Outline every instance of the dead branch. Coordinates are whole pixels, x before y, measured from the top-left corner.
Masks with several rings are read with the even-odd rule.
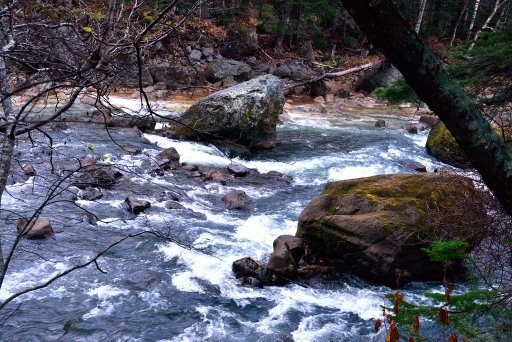
[[[340,77],[352,73],[360,71],[373,69],[382,67],[384,64],[383,60],[376,61],[378,62],[369,63],[356,67],[337,72],[330,73],[326,73],[322,75],[313,78],[309,80],[292,84],[286,85],[283,90],[286,90],[301,86],[315,83],[323,79],[330,79]]]

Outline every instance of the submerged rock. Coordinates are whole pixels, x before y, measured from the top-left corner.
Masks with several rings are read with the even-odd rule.
[[[296,236],[302,238],[310,249],[307,262],[313,263],[317,260],[322,260],[335,267],[338,271],[354,274],[374,283],[394,287],[401,286],[410,281],[441,280],[443,276],[443,263],[430,261],[421,248],[430,247],[433,241],[439,240],[444,241],[456,239],[468,242],[471,249],[480,241],[482,229],[487,223],[487,215],[484,205],[478,201],[479,196],[470,179],[448,173],[423,173],[421,174],[407,174],[385,175],[327,183],[321,196],[312,200],[300,215]],[[459,277],[463,275],[463,268],[461,262],[455,262],[449,273],[451,277]]]
[[[18,233],[25,237],[29,239],[42,239],[47,237],[53,235],[53,231],[52,227],[48,218],[43,217],[39,217],[29,230],[27,226],[29,222],[26,218],[23,218],[18,221],[17,228]]]
[[[179,119],[184,125],[175,124],[170,128],[178,135],[186,138],[212,141],[229,142],[247,147],[251,151],[275,148],[276,140],[276,127],[278,116],[283,112],[284,98],[282,90],[282,81],[277,77],[270,75],[265,75],[212,94],[200,100],[187,110]]]

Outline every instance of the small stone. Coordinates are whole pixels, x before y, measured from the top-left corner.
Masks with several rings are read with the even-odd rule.
[[[227,209],[245,210],[249,209],[252,203],[252,199],[244,192],[245,191],[232,189],[221,199]]]
[[[36,175],[36,171],[32,164],[23,164],[21,167],[25,175],[31,177],[29,176],[34,176]]]
[[[48,218],[42,217],[38,217],[30,230],[26,231],[25,230],[28,224],[28,219],[23,218],[18,221],[17,228],[18,233],[25,237],[29,239],[42,239],[52,235],[53,231],[52,227]]]
[[[198,50],[195,49],[191,51],[188,57],[189,62],[193,65],[195,65],[199,63],[201,59],[202,55],[202,52]]]
[[[140,214],[142,212],[151,207],[151,205],[149,201],[145,200],[137,199],[133,197],[128,197],[124,200],[127,205],[127,207],[128,211],[136,215]]]
[[[239,177],[242,177],[248,174],[249,173],[249,169],[243,165],[241,164],[235,163],[233,163],[227,166],[227,170],[232,174]]]
[[[376,127],[382,128],[386,127],[386,123],[385,120],[380,119],[376,121],[375,126]]]
[[[175,201],[168,201],[165,203],[165,207],[168,209],[176,210],[177,209],[185,209],[185,207],[177,202]]]

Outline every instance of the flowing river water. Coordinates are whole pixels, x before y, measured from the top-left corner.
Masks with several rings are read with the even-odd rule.
[[[93,153],[105,162],[115,164],[125,175],[118,186],[103,192],[103,197],[95,201],[74,200],[74,191],[65,191],[44,208],[43,215],[51,219],[55,236],[46,240],[24,240],[14,257],[0,294],[1,300],[90,257],[111,243],[127,235],[150,229],[166,233],[195,248],[187,249],[148,234],[127,240],[104,255],[98,263],[101,273],[94,265],[70,274],[43,289],[24,295],[4,309],[1,315],[4,319],[14,310],[0,328],[0,341],[377,341],[384,341],[386,331],[374,332],[373,323],[381,314],[381,305],[390,305],[385,296],[393,289],[374,286],[351,276],[313,282],[307,287],[297,284],[259,289],[241,286],[231,271],[232,261],[248,256],[264,263],[272,250],[272,241],[281,234],[295,234],[299,215],[310,200],[319,195],[326,182],[389,173],[411,173],[410,164],[418,161],[430,170],[446,167],[429,156],[424,149],[427,132],[412,135],[399,128],[414,119],[388,114],[387,109],[329,109],[323,114],[313,112],[306,106],[290,106],[288,122],[278,127],[278,143],[274,150],[260,153],[249,160],[233,160],[261,172],[278,171],[293,178],[291,184],[236,184],[236,188],[245,191],[253,200],[253,208],[249,213],[224,209],[217,203],[230,186],[190,179],[182,173],[150,174],[155,156],[162,148],[175,147],[184,162],[222,168],[233,162],[213,146],[192,142],[177,141],[150,134],[139,137],[130,129],[112,128],[108,133],[99,125],[70,125],[67,129],[48,130],[53,150],[48,136],[36,134],[18,143],[17,156],[21,163],[30,162],[39,171],[36,177],[14,179],[3,198],[2,239],[4,252],[11,242],[18,214],[27,215],[44,201],[47,189],[57,179],[48,173],[50,156],[57,173],[64,175],[76,165],[76,158]],[[153,206],[137,217],[124,209],[124,198],[128,195],[149,200]],[[417,302],[427,302],[421,295],[424,289],[443,291],[439,284],[413,284],[403,289],[408,299]],[[170,210],[164,206],[168,198],[177,198],[186,209]],[[387,128],[375,128],[377,117],[386,120]],[[126,148],[143,150],[138,154],[126,154]],[[97,216],[98,220],[76,206],[81,206]]]

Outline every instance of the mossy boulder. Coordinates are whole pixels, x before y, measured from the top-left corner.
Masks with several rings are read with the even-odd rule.
[[[428,136],[426,146],[427,152],[442,162],[464,169],[471,167],[471,165],[467,157],[446,127],[443,122],[439,121],[432,128]]]
[[[282,82],[279,78],[272,75],[265,75],[214,93],[200,100],[187,110],[178,120],[185,125],[177,124],[173,125],[170,129],[179,136],[189,139],[197,139],[220,144],[224,146],[228,143],[245,146],[251,151],[269,149],[275,147],[276,139],[276,127],[278,116],[282,113],[284,104],[284,96],[282,90]]]
[[[420,281],[441,280],[443,276],[443,264],[436,262],[432,262],[421,249],[430,247],[433,241],[461,240],[469,243],[471,249],[481,240],[481,228],[485,226],[487,217],[484,205],[479,202],[479,192],[475,189],[471,180],[457,175],[442,173],[424,173],[422,174],[403,174],[385,175],[333,182],[327,184],[321,196],[312,200],[300,215],[296,236],[302,238],[308,245],[307,263],[312,264],[318,263],[331,265],[340,272],[354,274],[373,283],[387,285],[392,287],[401,286],[412,280]],[[450,277],[460,277],[464,274],[462,265],[460,261],[453,263],[449,273]]]
[[[432,128],[427,139],[426,148],[429,154],[430,154],[442,162],[464,169],[472,167],[470,162],[466,155],[446,127],[443,122],[439,121]],[[510,122],[500,121],[499,125],[495,125],[494,129],[498,135],[503,136],[510,151],[512,151],[512,133],[510,129],[501,130],[500,126],[506,127],[510,127]]]

